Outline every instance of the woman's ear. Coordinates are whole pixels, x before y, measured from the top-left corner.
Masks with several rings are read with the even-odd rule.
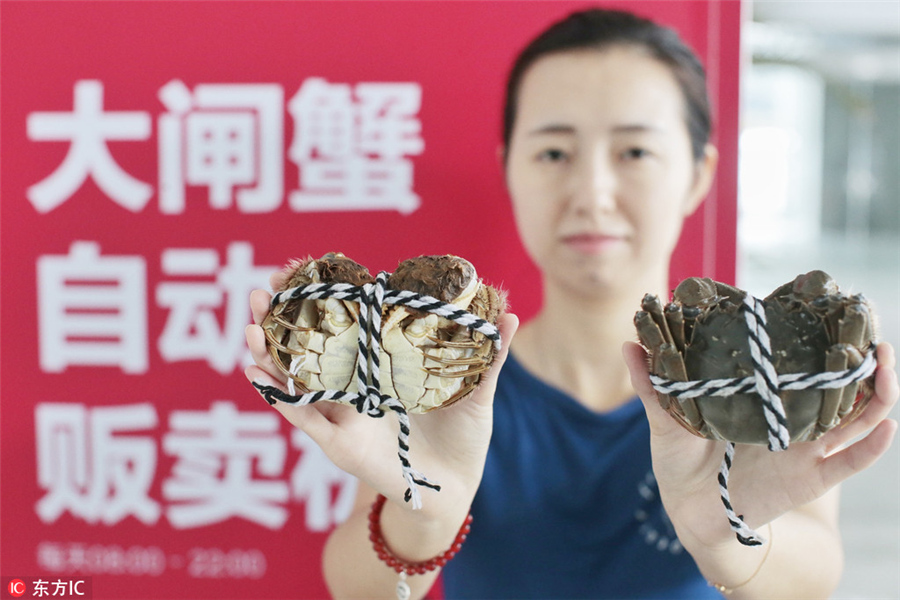
[[[719,155],[716,147],[711,144],[706,144],[703,156],[696,162],[694,179],[693,184],[686,200],[684,216],[686,217],[692,214],[699,206],[708,193],[715,176]]]

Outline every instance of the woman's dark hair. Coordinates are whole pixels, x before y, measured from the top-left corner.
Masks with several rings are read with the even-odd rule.
[[[601,50],[613,46],[633,46],[645,48],[656,59],[668,66],[679,84],[685,100],[686,112],[685,118],[691,140],[692,152],[695,161],[703,157],[705,145],[709,141],[711,126],[710,109],[704,68],[694,52],[683,42],[675,31],[630,13],[616,10],[592,9],[574,13],[552,25],[531,42],[519,55],[510,73],[507,84],[503,126],[504,147],[508,149],[517,113],[518,95],[522,79],[530,66],[545,55],[574,50],[587,49]]]

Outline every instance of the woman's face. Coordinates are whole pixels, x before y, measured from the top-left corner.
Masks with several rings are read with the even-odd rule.
[[[583,50],[547,55],[532,65],[520,83],[516,120],[507,151],[507,181],[522,242],[548,282],[590,293],[633,285],[665,285],[670,257],[679,236],[684,218],[694,210],[707,190],[715,164],[715,151],[709,146],[707,158],[696,165],[692,157],[682,94],[670,69],[638,48],[614,47],[603,50]]]

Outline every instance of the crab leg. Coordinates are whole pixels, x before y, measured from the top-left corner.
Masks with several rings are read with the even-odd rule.
[[[682,356],[676,347],[664,339],[662,331],[653,317],[648,311],[637,311],[634,318],[635,324],[642,343],[651,352],[652,370],[668,379],[676,381],[687,381],[688,378]],[[695,432],[700,432],[703,427],[703,420],[693,398],[680,400],[676,403],[683,415],[671,405],[671,398],[664,394],[657,394],[661,407],[689,424],[687,428]]]
[[[688,306],[682,305],[682,314],[685,340],[692,340],[694,324],[701,313],[701,309],[697,307]]]
[[[856,368],[862,363],[863,357],[857,349],[865,346],[864,339],[869,328],[870,316],[865,304],[853,304],[846,307],[844,317],[838,321],[838,335],[840,343],[849,345],[848,352],[848,368]],[[852,408],[856,398],[859,382],[854,382],[844,388],[842,396],[839,414],[843,418]]]
[[[658,297],[652,294],[646,294],[643,299],[641,305],[643,310],[649,314],[659,329],[661,333],[665,343],[672,344],[673,338],[665,318],[662,304]]]
[[[843,318],[837,320],[837,343],[826,352],[826,370],[837,371],[858,367],[863,361],[863,357],[858,348],[864,347],[866,336],[871,334],[869,311],[863,303],[849,305],[845,308]],[[859,383],[854,382],[841,389],[829,389],[824,391],[822,408],[820,412],[819,427],[822,432],[834,426],[852,410],[856,400]]]
[[[483,364],[481,366],[468,369],[461,371],[446,371],[439,369],[425,367],[424,369],[426,373],[440,377],[447,378],[461,378],[479,374],[489,371],[489,365]]]
[[[468,383],[460,388],[455,394],[446,400],[440,405],[425,409],[425,412],[429,412],[438,408],[443,408],[456,403],[476,388],[477,383]]]
[[[483,358],[479,356],[474,356],[459,358],[446,358],[439,355],[430,354],[426,352],[422,352],[424,357],[442,365],[457,366],[484,364],[485,362]]]
[[[688,378],[682,356],[675,346],[671,344],[664,344],[659,347],[659,360],[666,378],[675,381],[688,381]],[[694,397],[678,399],[678,403],[693,431],[702,433],[704,429],[704,421],[696,405]],[[670,398],[666,395],[666,403],[671,402]]]
[[[650,314],[646,311],[636,311],[634,319],[634,323],[641,342],[650,352],[651,358],[651,371],[659,373],[661,369],[658,364],[658,350],[661,345],[665,343],[662,332]]]
[[[426,338],[438,347],[466,349],[472,348],[470,349],[480,348],[483,344],[475,340],[469,341],[457,341],[441,340],[428,334]]]
[[[684,317],[681,308],[678,304],[671,302],[665,306],[665,318],[673,339],[674,344],[681,353],[685,348],[685,340]]]
[[[840,389],[827,389],[823,391],[823,398],[819,416],[816,437],[832,428],[839,419],[838,410],[844,392]],[[836,344],[827,350],[825,367],[826,371],[841,371],[847,368],[848,355],[845,344]]]
[[[838,414],[840,418],[845,417],[854,407],[857,397],[857,393],[859,386],[859,382],[852,382],[843,389],[840,408]],[[858,367],[863,362],[864,358],[857,348],[852,346],[848,346],[847,351],[847,368],[854,369]]]
[[[267,341],[270,343],[273,348],[284,353],[292,355],[297,355],[305,353],[302,351],[290,348],[284,345],[271,334],[268,330],[265,332]],[[273,357],[278,357],[273,354]]]
[[[741,305],[746,294],[744,291],[729,285],[719,282],[715,282],[716,292],[719,296],[727,297],[733,304],[739,306]]]
[[[272,321],[288,330],[293,331],[301,332],[308,331],[315,331],[315,327],[306,327],[295,324],[285,319],[279,315],[272,315],[271,318]]]

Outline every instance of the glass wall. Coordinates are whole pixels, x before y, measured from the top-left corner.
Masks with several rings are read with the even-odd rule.
[[[761,297],[798,274],[817,268],[829,272],[844,290],[866,295],[879,317],[879,337],[900,348],[900,2],[821,2],[799,1],[755,1],[743,34],[748,64],[743,78],[739,168],[738,285]],[[841,527],[846,549],[846,571],[836,598],[900,598],[900,578],[895,567],[900,563],[900,444],[895,443],[888,455],[872,468],[843,485]]]

